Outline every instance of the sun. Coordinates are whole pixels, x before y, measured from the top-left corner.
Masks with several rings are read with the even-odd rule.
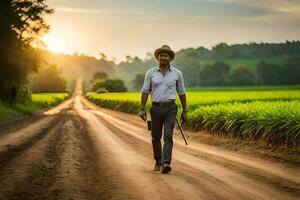
[[[62,40],[61,38],[48,35],[47,35],[43,37],[43,41],[44,41],[46,45],[48,50],[53,52],[56,53],[62,53],[65,49],[64,50],[64,45]]]

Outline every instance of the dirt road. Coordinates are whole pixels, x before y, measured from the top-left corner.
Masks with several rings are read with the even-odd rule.
[[[76,92],[71,99],[59,106],[44,113],[42,117],[32,120],[25,120],[13,126],[0,128],[0,199],[158,199],[262,199],[300,199],[300,170],[299,166],[291,168],[283,165],[250,157],[232,151],[222,151],[217,148],[190,140],[190,144],[186,147],[177,131],[174,135],[174,146],[172,166],[172,173],[167,175],[152,171],[154,162],[152,156],[151,139],[145,123],[136,116],[100,108],[84,99],[81,94],[81,85],[78,81]]]

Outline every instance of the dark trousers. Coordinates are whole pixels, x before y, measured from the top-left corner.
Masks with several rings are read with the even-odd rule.
[[[166,163],[170,164],[171,162],[173,143],[173,132],[176,120],[176,116],[178,108],[176,104],[174,103],[167,106],[163,106],[163,107],[153,105],[150,109],[150,113],[152,122],[152,128],[151,132],[152,138],[152,143],[154,158],[158,163]],[[162,128],[164,133],[163,137],[164,141],[163,152],[162,149],[161,141],[162,133]]]

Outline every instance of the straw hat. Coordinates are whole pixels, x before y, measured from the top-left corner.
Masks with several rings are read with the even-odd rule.
[[[164,45],[159,48],[155,50],[154,54],[157,60],[158,58],[159,53],[163,52],[167,52],[170,56],[172,61],[175,57],[175,52],[172,50],[171,49],[168,45]]]

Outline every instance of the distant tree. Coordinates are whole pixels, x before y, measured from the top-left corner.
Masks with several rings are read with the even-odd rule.
[[[257,64],[256,68],[256,72],[259,79],[262,84],[267,85],[278,85],[283,83],[282,76],[283,78],[283,70],[281,66],[277,64],[269,63],[264,62],[266,61],[261,61]]]
[[[212,69],[211,66],[206,64],[203,68],[199,75],[199,85],[202,86],[208,86],[215,85],[215,80],[214,82],[215,74]]]
[[[101,56],[100,60],[107,61],[108,61],[108,60],[107,56],[103,53],[100,53],[100,58]]]
[[[215,81],[216,81],[216,85],[219,86],[225,85],[227,84],[227,80],[230,70],[230,66],[224,62],[220,61],[216,61],[212,66],[212,70],[214,70],[216,74]]]
[[[217,46],[212,47],[212,51],[214,55],[214,58],[217,59],[221,59],[228,56],[229,52],[228,50],[229,46],[228,44],[224,43],[220,43],[216,45]]]
[[[135,56],[134,58],[130,56],[126,56],[126,62],[123,62],[119,64],[119,68],[122,69],[127,70],[125,71],[129,73],[128,74],[132,77],[132,75],[137,73],[141,73],[141,69],[143,69],[143,60],[142,60],[139,58]]]
[[[234,69],[229,77],[230,81],[231,84],[237,86],[245,86],[256,85],[258,81],[258,79],[255,70],[249,67],[244,65],[240,65]]]
[[[152,59],[154,56],[151,52],[147,52],[146,55],[147,60],[148,59]]]
[[[206,48],[202,47],[199,47],[195,50],[197,50],[199,59],[211,59],[212,55],[212,52]]]
[[[181,68],[181,70],[185,79],[185,85],[188,87],[195,87],[199,85],[199,77],[201,73],[203,66],[198,62],[193,65],[190,65],[190,62],[188,62],[189,64]]]
[[[99,71],[97,72],[95,72],[93,76],[93,80],[100,79],[104,79],[108,77],[108,76],[105,72]]]
[[[203,67],[200,63],[199,61],[199,57],[198,53],[195,49],[191,48],[186,49],[182,50],[178,53],[177,53],[174,61],[174,65],[179,69],[181,70],[185,78],[185,85],[188,87],[194,87],[198,85],[199,79],[199,75]]]
[[[29,77],[30,82],[30,86],[33,92],[38,93],[50,93],[65,92],[66,90],[66,80],[62,73],[63,72],[54,65],[48,65],[50,66],[45,66],[40,68],[37,74],[31,74]]]
[[[125,57],[127,63],[132,63],[134,59],[133,60],[132,56],[128,55]]]
[[[230,66],[227,64],[221,61],[217,61],[212,65],[205,65],[203,69],[200,73],[199,79],[200,85],[205,86],[223,86],[227,85],[227,81],[230,70]]]
[[[97,92],[98,89],[100,88],[104,88],[110,92],[126,92],[127,90],[124,83],[121,79],[113,79],[108,78],[104,79],[98,79],[92,82],[92,91]]]
[[[142,87],[144,82],[144,74],[140,73],[138,75],[137,73],[135,77],[132,81],[133,89],[136,90],[141,90]]]
[[[300,84],[300,56],[291,56],[283,60],[282,65],[283,69],[282,76],[282,82],[285,84]]]
[[[261,61],[258,63],[256,68],[257,74],[262,83],[266,85],[285,85],[300,84],[300,56],[287,56],[282,62],[279,66],[279,64],[268,63],[263,61]]]

